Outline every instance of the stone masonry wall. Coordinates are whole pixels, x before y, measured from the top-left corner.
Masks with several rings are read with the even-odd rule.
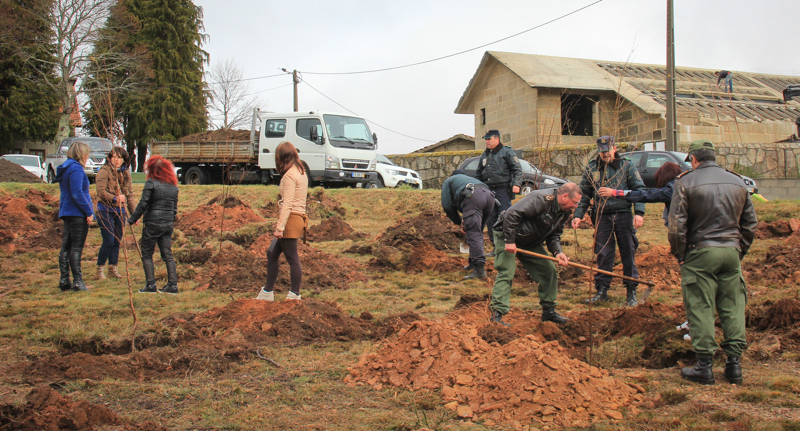
[[[758,179],[800,179],[800,143],[779,143],[775,144],[716,144],[717,154],[717,162],[728,169]],[[552,146],[549,151],[523,151],[523,158],[541,169],[548,174],[574,181],[579,181],[586,163],[595,155],[596,145],[568,146]],[[391,155],[387,156],[396,164],[415,170],[420,174],[425,188],[440,188],[446,178],[467,158],[479,156],[482,150],[469,151]],[[621,143],[617,145],[620,152],[633,151],[635,144]],[[680,150],[686,152],[689,143],[681,143]]]

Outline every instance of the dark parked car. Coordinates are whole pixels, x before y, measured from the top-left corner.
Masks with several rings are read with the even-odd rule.
[[[556,188],[564,184],[569,181],[564,179],[544,174],[536,167],[524,160],[520,160],[520,164],[522,169],[523,175],[522,185],[520,194],[524,196],[535,190],[550,188]],[[476,177],[476,172],[480,157],[473,157],[466,160],[457,168],[462,170],[469,176]]]
[[[689,163],[684,161],[688,154],[681,152],[659,151],[635,151],[633,152],[621,153],[620,156],[630,159],[636,166],[641,176],[646,188],[656,188],[655,173],[665,162],[671,162],[676,164],[681,167],[682,171],[687,171],[693,169]],[[750,194],[758,193],[757,185],[753,179],[742,175],[745,184]]]

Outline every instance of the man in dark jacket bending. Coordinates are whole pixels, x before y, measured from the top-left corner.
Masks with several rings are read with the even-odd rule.
[[[715,309],[718,313],[723,335],[722,348],[727,356],[724,375],[731,384],[743,382],[739,358],[746,347],[745,318],[746,289],[742,275],[740,261],[747,253],[754,239],[757,222],[756,214],[747,189],[741,177],[716,165],[714,145],[708,140],[699,140],[691,143],[687,160],[691,162],[693,170],[680,175],[675,183],[669,218],[668,235],[671,251],[680,264],[684,304],[688,318],[693,347],[697,357],[697,366],[682,368],[681,377],[702,384],[715,384],[711,358],[719,347],[715,339]]]
[[[641,202],[633,204],[633,215],[631,211],[631,203],[624,200],[604,198],[597,193],[601,187],[626,190],[640,190],[644,188],[644,184],[635,166],[628,160],[622,158],[617,154],[613,136],[604,136],[597,140],[598,156],[587,164],[580,185],[584,196],[575,212],[572,226],[577,229],[592,200],[592,220],[596,228],[596,235],[594,252],[597,257],[597,267],[602,270],[613,271],[617,243],[618,245],[625,276],[635,278],[639,276],[634,257],[638,242],[634,231],[642,226],[645,204]],[[594,277],[597,294],[585,302],[590,303],[608,300],[607,292],[611,282],[611,276],[597,272]],[[637,306],[636,291],[638,282],[624,281],[627,292],[626,302],[628,306]]]
[[[568,266],[568,258],[562,251],[560,241],[564,226],[570,219],[573,210],[581,200],[581,189],[575,183],[566,183],[556,190],[548,189],[535,191],[523,198],[501,214],[494,228],[494,239],[498,252],[494,264],[498,273],[495,280],[490,307],[493,312],[491,321],[508,326],[501,318],[510,311],[510,294],[516,267],[516,259],[520,260],[532,279],[539,284],[538,290],[542,311],[542,321],[550,321],[561,324],[569,320],[555,312],[557,292],[557,272],[553,261],[535,257],[516,251],[521,250],[547,255],[542,243],[546,243],[548,249],[559,261],[562,266]]]
[[[449,219],[455,224],[461,226],[465,236],[465,240],[470,250],[469,263],[468,268],[473,271],[463,278],[467,280],[486,277],[484,249],[483,228],[490,215],[495,207],[495,199],[493,194],[485,184],[472,177],[465,175],[463,171],[457,170],[443,183],[441,195],[442,206]],[[463,213],[463,220],[459,213]]]
[[[488,131],[484,137],[486,144],[486,149],[480,158],[476,173],[476,177],[489,187],[494,194],[499,203],[487,221],[490,231],[490,238],[495,245],[491,230],[498,218],[499,213],[509,208],[514,194],[519,193],[522,181],[522,170],[518,159],[511,147],[503,145],[500,141],[500,132],[493,129]],[[493,250],[487,257],[494,257],[497,252]]]

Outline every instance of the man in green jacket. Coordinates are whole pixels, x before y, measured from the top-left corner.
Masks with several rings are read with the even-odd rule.
[[[498,249],[494,265],[498,272],[495,280],[490,307],[493,312],[491,321],[508,326],[501,318],[510,311],[510,294],[516,267],[516,259],[520,260],[532,279],[539,284],[538,290],[542,312],[541,321],[550,321],[560,324],[566,323],[568,319],[561,316],[555,311],[557,292],[557,272],[553,261],[517,252],[521,250],[546,255],[543,243],[558,260],[560,265],[567,266],[569,260],[562,250],[560,241],[564,225],[568,223],[573,210],[581,199],[581,190],[575,183],[566,183],[556,190],[548,189],[534,191],[500,214],[494,233],[495,243]]]
[[[711,359],[719,347],[715,339],[715,324],[714,309],[718,313],[723,333],[722,347],[727,356],[724,375],[731,384],[742,383],[742,374],[739,358],[746,347],[745,324],[746,289],[742,275],[740,261],[746,255],[754,239],[757,219],[748,191],[741,177],[716,165],[714,145],[708,140],[699,140],[691,143],[686,161],[690,161],[694,170],[680,174],[675,183],[668,224],[668,237],[672,253],[680,263],[683,295],[694,350],[697,357],[697,366],[682,368],[681,375],[684,379],[703,384],[715,384]]]
[[[639,276],[634,256],[638,243],[635,231],[643,225],[643,216],[645,212],[645,203],[632,204],[625,200],[602,197],[597,191],[602,187],[625,190],[644,190],[644,184],[634,164],[618,155],[613,136],[604,136],[597,140],[598,156],[586,166],[580,186],[584,195],[575,213],[572,225],[575,230],[592,202],[590,213],[596,229],[595,247],[594,252],[597,257],[597,268],[612,272],[616,253],[615,244],[619,244],[619,250],[625,276],[635,278]],[[590,303],[608,300],[607,292],[611,282],[611,276],[597,272],[594,277],[597,294],[585,302]],[[636,291],[638,283],[625,280],[624,284],[627,292],[626,304],[631,307],[637,305]]]

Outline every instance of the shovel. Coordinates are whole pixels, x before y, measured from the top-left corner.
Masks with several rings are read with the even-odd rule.
[[[465,254],[469,254],[470,250],[468,245],[464,243],[460,243],[459,247],[460,253]]]
[[[656,284],[653,282],[634,278],[621,275],[611,272],[602,270],[584,265],[571,262],[568,262],[568,265],[611,276],[620,278],[624,280],[632,281],[650,286],[654,286]],[[534,257],[545,259],[557,262],[560,262],[557,258],[539,254],[520,249],[518,247],[517,252],[533,256]]]

